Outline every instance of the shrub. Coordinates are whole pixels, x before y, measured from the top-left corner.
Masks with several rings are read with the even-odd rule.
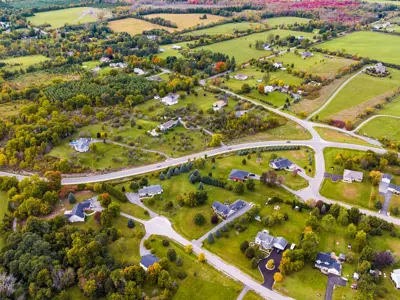
[[[175,261],[177,257],[176,251],[172,248],[170,248],[169,250],[168,248],[167,255],[168,259],[171,261]]]
[[[187,277],[187,273],[185,271],[181,271],[177,273],[177,277],[181,280],[185,279]]]
[[[183,261],[182,261],[181,257],[178,256],[176,260],[176,264],[179,268],[180,267],[183,265]]]
[[[244,241],[240,244],[240,249],[243,254],[249,247],[249,242],[246,240]]]
[[[199,213],[197,213],[194,217],[194,223],[199,226],[203,225],[205,222],[205,218],[203,214]]]
[[[245,254],[247,258],[252,259],[255,255],[255,249],[251,247],[249,247],[245,250]]]
[[[216,237],[219,238],[222,236],[221,231],[219,230],[217,230],[215,234]]]
[[[273,259],[269,259],[266,265],[268,269],[272,269],[275,268],[275,263]]]
[[[251,265],[252,269],[256,269],[258,266],[258,259],[255,257],[254,256],[251,260]]]
[[[170,242],[168,240],[164,239],[162,242],[162,245],[166,247],[169,246]]]
[[[134,228],[135,227],[135,223],[133,219],[129,219],[127,225],[128,228]]]
[[[207,238],[209,243],[212,244],[216,241],[215,240],[214,237],[212,233],[209,233],[208,237]]]
[[[213,224],[217,224],[219,220],[218,216],[217,215],[213,215],[211,218],[211,223]]]

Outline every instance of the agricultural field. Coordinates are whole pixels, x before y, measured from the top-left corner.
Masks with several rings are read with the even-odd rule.
[[[250,44],[254,44],[258,40],[262,40],[266,41],[269,34],[278,35],[281,37],[283,37],[291,35],[296,37],[301,35],[312,40],[315,35],[316,34],[303,32],[286,30],[278,30],[280,29],[259,33],[257,33],[242,37],[209,45],[201,47],[201,49],[210,50],[214,52],[220,52],[225,54],[231,57],[235,57],[237,63],[242,63],[247,61],[253,58],[256,59],[261,57],[265,57],[271,55],[271,51],[258,50],[254,47],[249,47]]]
[[[134,150],[110,143],[96,143],[96,151],[91,150],[85,153],[77,153],[74,149],[69,146],[69,140],[66,140],[59,145],[52,149],[48,155],[62,159],[66,159],[75,162],[79,162],[80,165],[89,169],[98,171],[103,170],[116,169],[128,166],[139,166],[154,163],[158,161],[165,160],[165,157],[153,153],[149,153],[138,150]]]
[[[303,59],[300,54],[303,50],[298,50],[298,55],[292,52],[281,55],[277,57],[270,59],[275,62],[281,62],[287,67],[291,66],[295,70],[306,72],[311,74],[329,78],[334,78],[338,70],[342,68],[350,65],[356,61],[354,61],[349,59],[331,56],[329,56],[314,52],[312,57],[307,58]]]
[[[360,113],[365,111],[368,107],[372,107],[386,98],[384,97],[392,96],[394,90],[400,86],[400,70],[388,69],[390,71],[390,75],[385,77],[374,77],[364,73],[359,75],[354,78],[345,86],[340,91],[336,96],[319,114],[319,119],[324,119],[328,118],[354,121]]]
[[[283,25],[301,24],[305,24],[312,20],[311,19],[295,17],[277,17],[273,18],[264,19],[263,22],[263,23],[267,24],[269,27],[273,27]]]
[[[322,127],[314,127],[314,128],[318,133],[321,137],[323,139],[327,141],[329,141],[343,143],[355,144],[360,145],[373,147],[375,146],[361,139],[333,129]]]
[[[51,73],[44,71],[35,71],[37,72],[28,73],[24,74],[12,79],[7,81],[8,85],[9,85],[13,88],[20,90],[27,87],[34,86],[41,86],[50,84],[56,81],[66,81],[77,80],[81,77],[79,75],[71,74],[57,74]]]
[[[193,27],[197,25],[205,25],[219,21],[225,19],[225,17],[215,15],[207,14],[206,13],[207,19],[199,19],[205,14],[151,14],[144,17],[147,18],[155,18],[159,17],[172,22],[176,24],[179,28],[169,28],[173,30],[171,31],[187,29]]]
[[[398,118],[387,117],[381,116],[383,117],[377,117],[371,120],[361,127],[358,131],[358,133],[367,136],[377,139],[384,137],[392,141],[396,141],[400,139],[400,119]]]
[[[152,236],[149,238],[151,247],[155,253],[156,256],[161,258],[166,257],[167,249],[174,248],[178,256],[182,259],[183,266],[179,267],[174,263],[169,263],[169,272],[172,278],[177,279],[179,284],[179,287],[173,299],[184,300],[190,299],[195,300],[209,299],[212,300],[225,300],[236,299],[243,287],[239,282],[233,280],[222,273],[218,272],[215,268],[206,263],[198,263],[195,255],[186,253],[182,247],[171,241],[168,247],[162,246],[163,237],[156,236]],[[179,271],[184,271],[187,273],[187,277],[183,280],[178,280],[177,275]],[[147,293],[151,295],[151,290]]]
[[[142,33],[144,31],[146,31],[154,29],[164,29],[171,32],[177,29],[174,28],[166,27],[151,23],[143,20],[132,18],[125,18],[127,19],[116,20],[109,22],[108,25],[113,31],[120,32],[126,32],[131,35],[134,35]]]
[[[400,52],[400,37],[381,33],[365,31],[355,32],[342,37],[337,38],[319,45],[318,48],[327,49],[333,51],[341,51],[345,50],[345,52],[356,55],[357,54],[363,57],[366,57],[384,62],[396,64],[400,64],[400,57],[396,54]]]
[[[390,102],[386,103],[383,108],[377,111],[376,113],[380,115],[389,115],[393,116],[400,117],[400,96],[398,96]]]
[[[202,29],[190,32],[183,34],[184,35],[206,35],[229,34],[233,34],[238,31],[245,31],[248,29],[264,28],[264,25],[260,23],[244,22],[240,22],[238,23],[231,23],[215,26],[210,28]]]
[[[107,17],[111,14],[106,10],[89,7],[74,7],[76,8],[71,8],[53,11],[43,12],[37,13],[33,16],[27,18],[29,22],[37,26],[38,25],[50,24],[51,29],[63,27],[66,24],[82,24],[96,21]]]
[[[6,63],[6,66],[2,67],[10,71],[16,71],[14,70],[24,69],[24,70],[30,66],[44,61],[49,60],[50,59],[46,57],[41,55],[29,55],[31,56],[26,56],[11,58],[0,60],[0,62],[5,63]]]

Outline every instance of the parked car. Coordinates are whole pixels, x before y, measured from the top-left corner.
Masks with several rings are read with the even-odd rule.
[[[352,284],[351,287],[353,289],[357,289],[357,284]]]

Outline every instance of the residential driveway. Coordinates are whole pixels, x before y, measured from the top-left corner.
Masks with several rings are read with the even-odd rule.
[[[344,286],[346,286],[346,282],[347,283],[342,277],[332,274],[328,274],[328,280],[325,295],[325,300],[331,300],[332,298],[333,290],[335,285]]]
[[[269,257],[262,259],[259,263],[258,267],[263,276],[264,280],[263,286],[271,290],[274,283],[274,279],[273,277],[275,273],[279,272],[278,265],[279,267],[282,256],[283,251],[282,251],[278,254],[276,249],[274,249],[271,253]],[[273,259],[275,263],[275,267],[273,270],[269,270],[266,268],[266,264],[268,260]]]
[[[139,194],[137,193],[135,193],[127,192],[126,195],[130,203],[134,204],[141,207],[149,212],[150,218],[154,218],[155,217],[159,215],[155,213],[145,206],[140,200]]]
[[[393,193],[389,191],[388,191],[385,196],[385,199],[381,209],[380,213],[384,215],[387,215],[389,206],[390,204],[391,199],[393,195]]]

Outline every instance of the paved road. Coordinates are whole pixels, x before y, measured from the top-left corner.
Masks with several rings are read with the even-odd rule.
[[[254,290],[258,294],[266,299],[277,300],[288,300],[292,298],[279,294],[264,287],[259,283],[235,267],[227,263],[217,256],[202,248],[195,244],[190,242],[180,235],[172,228],[171,224],[167,218],[159,216],[147,221],[142,220],[121,212],[122,216],[133,219],[138,222],[141,222],[145,227],[147,236],[156,235],[166,236],[183,246],[191,244],[193,248],[193,252],[198,255],[200,253],[204,253],[208,264],[212,265],[216,269],[224,273],[228,276],[242,283],[250,289]]]
[[[250,289],[246,286],[245,285],[243,289],[237,298],[236,300],[243,300],[246,294],[249,290]]]
[[[129,202],[143,208],[144,209],[149,212],[150,219],[151,218],[153,218],[159,215],[157,214],[145,206],[140,200],[140,198],[138,193],[132,193],[128,192],[126,193],[125,193],[127,197]]]
[[[311,114],[305,119],[308,120],[309,120],[323,110],[337,95],[344,87],[356,77],[360,74],[364,72],[365,68],[355,74],[344,82],[330,97],[320,108]]]
[[[251,209],[251,206],[248,204],[246,204],[246,206],[242,208],[237,212],[221,222],[216,226],[208,232],[194,242],[198,245],[201,246],[202,242],[207,239],[207,238],[210,233],[214,234],[215,232],[223,227],[228,223],[239,217],[247,212]]]

